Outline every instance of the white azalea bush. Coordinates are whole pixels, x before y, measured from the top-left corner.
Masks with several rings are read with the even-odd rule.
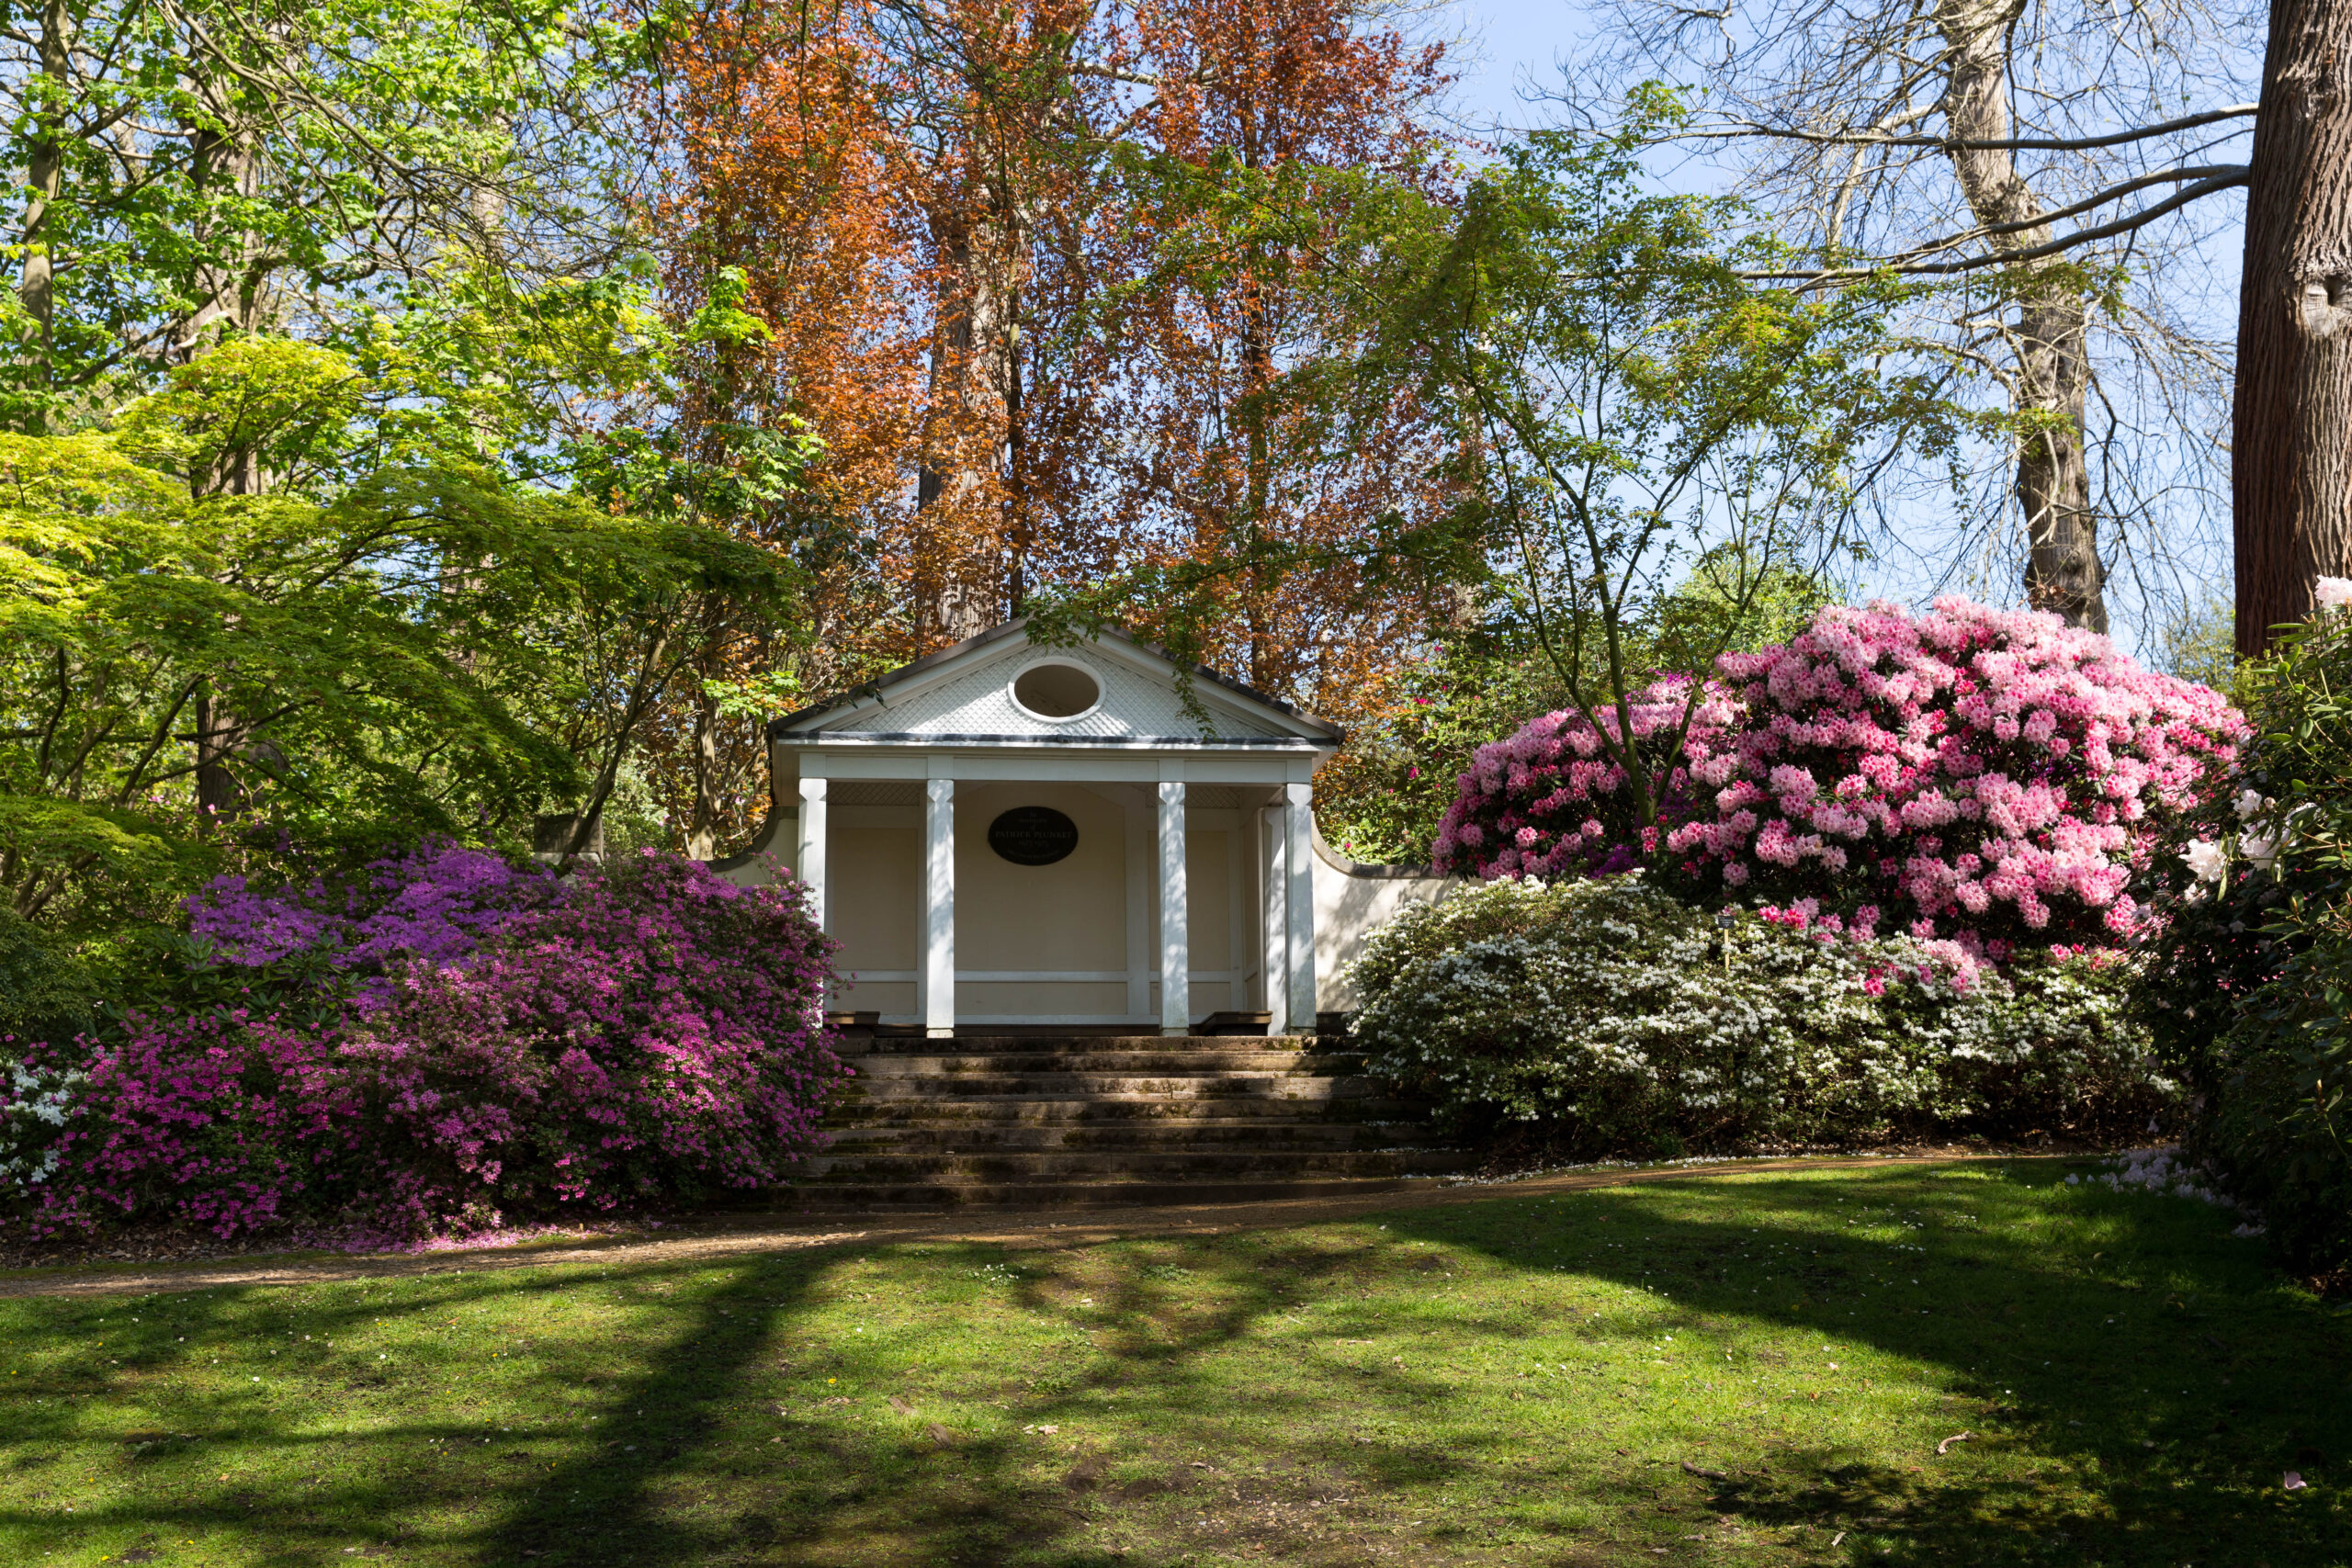
[[[1712,911],[1692,908],[1633,875],[1551,885],[1501,880],[1407,912],[1372,937],[1350,976],[1364,1003],[1351,1026],[1374,1073],[1435,1102],[1443,1120],[1464,1134],[1583,1153],[1759,1150],[1857,1143],[1910,1131],[2098,1137],[2145,1126],[2175,1096],[2124,1003],[2129,966],[2109,953],[2025,962],[1998,973],[1940,943],[1851,939],[1739,912],[1727,936]]]

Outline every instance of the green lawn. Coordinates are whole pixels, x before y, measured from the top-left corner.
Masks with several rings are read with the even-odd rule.
[[[1412,1211],[1315,1226],[1030,1250],[940,1243],[837,1247],[715,1264],[548,1267],[359,1283],[0,1304],[0,1563],[424,1564],[991,1563],[2041,1563],[2315,1565],[2352,1562],[2352,1318],[2282,1281],[2222,1213],[2188,1201],[2065,1187],[2054,1164],[1721,1176]]]

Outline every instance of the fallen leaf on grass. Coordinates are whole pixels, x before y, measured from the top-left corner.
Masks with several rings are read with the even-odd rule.
[[[954,1439],[954,1434],[941,1424],[932,1422],[927,1428],[928,1434],[933,1443],[941,1447],[952,1446]]]
[[[1973,1440],[1973,1434],[1965,1430],[1942,1439],[1937,1446],[1936,1451],[1939,1456],[1944,1455],[1953,1444],[1963,1441]]]
[[[902,1416],[910,1416],[914,1414],[914,1407],[907,1401],[898,1395],[892,1395],[888,1398],[887,1402],[893,1410]]]
[[[1035,1433],[1045,1435],[1052,1435],[1058,1431],[1057,1425],[1035,1424],[1023,1427],[1022,1430],[1025,1433]]]

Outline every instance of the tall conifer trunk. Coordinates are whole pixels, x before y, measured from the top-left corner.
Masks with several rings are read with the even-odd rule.
[[[2273,0],[2260,107],[2251,159],[2233,422],[2233,479],[2236,648],[2251,656],[2267,647],[2272,626],[2301,620],[2312,612],[2313,581],[2320,575],[2352,576],[2352,0]]]

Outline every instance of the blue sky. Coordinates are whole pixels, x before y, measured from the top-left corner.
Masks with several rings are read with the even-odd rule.
[[[1456,0],[1454,28],[1474,35],[1473,45],[1483,49],[1483,61],[1464,61],[1460,99],[1465,112],[1513,125],[1524,125],[1536,111],[1517,97],[1517,89],[1525,80],[1555,78],[1555,62],[1571,48],[1579,24],[1577,9],[1560,0]]]
[[[1524,99],[1523,89],[1558,80],[1557,61],[1574,58],[1591,13],[1572,0],[1454,0],[1421,16],[1428,36],[1456,39],[1456,112],[1473,125],[1511,128],[1544,123],[1548,107]],[[2233,333],[2237,262],[2244,237],[2238,196],[2233,194],[2207,200],[2210,225],[2197,252],[2204,263],[2190,311],[2207,334],[2225,338]],[[2170,526],[2201,539],[2178,541],[2187,560],[2171,591],[2184,597],[2229,592],[2226,495],[2210,495]],[[2132,584],[2114,582],[2110,599],[2119,639],[2145,656],[2157,652],[2162,640],[2161,606],[2138,601]],[[1939,591],[1930,568],[1882,561],[1857,587],[1860,592],[1917,602]],[[2219,62],[2234,55],[2248,95],[2258,65],[2262,11],[2253,8],[2233,37],[2209,40],[2211,57]],[[1676,188],[1724,188],[1728,176],[1703,164],[1678,160],[1660,180]],[[2020,596],[2015,566],[2006,563],[1991,575],[1966,585],[1986,597],[2013,603]],[[2213,149],[2214,161],[2244,156],[2245,142]]]

